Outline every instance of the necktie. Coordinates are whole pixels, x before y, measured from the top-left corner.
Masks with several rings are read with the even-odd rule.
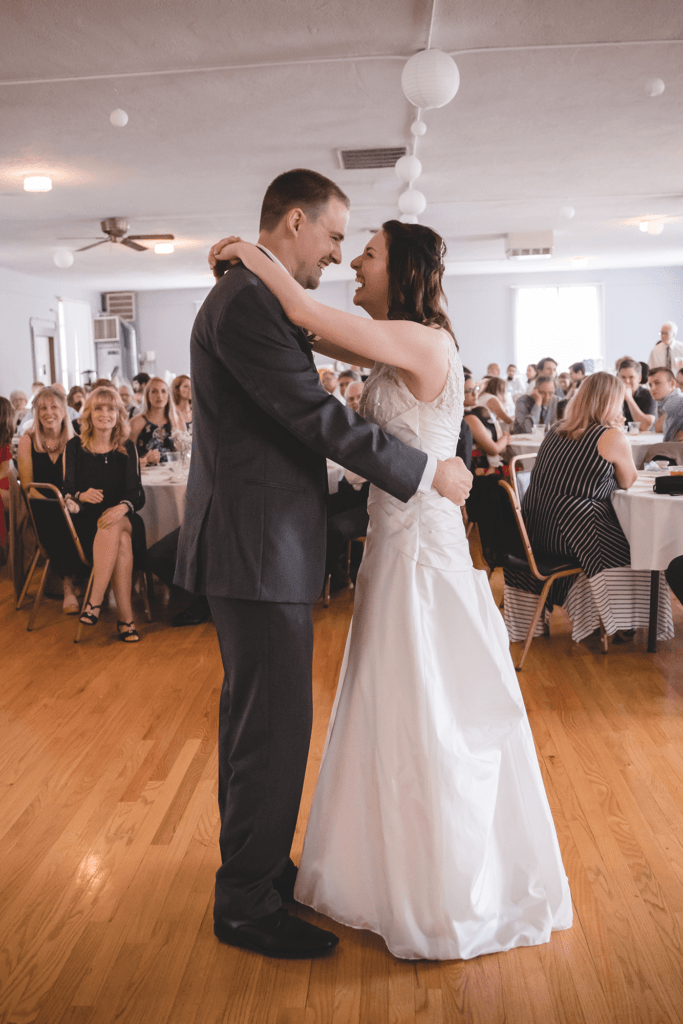
[[[672,369],[671,346],[667,344],[666,349],[666,364],[667,368]]]
[[[539,420],[540,424],[544,424],[545,420],[546,407],[542,405],[540,411],[540,418]]]

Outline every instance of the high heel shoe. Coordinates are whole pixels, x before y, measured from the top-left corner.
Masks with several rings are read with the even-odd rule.
[[[94,605],[89,601],[87,601],[85,607],[80,616],[79,621],[85,625],[92,626],[96,625],[99,619],[99,610],[101,609],[101,604]],[[98,611],[97,615],[92,613],[96,610]]]
[[[125,643],[134,643],[139,642],[140,638],[138,633],[134,625],[134,621],[126,622],[117,619],[118,640]],[[121,632],[121,626],[129,627]]]

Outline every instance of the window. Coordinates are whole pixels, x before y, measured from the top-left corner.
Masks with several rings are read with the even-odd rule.
[[[549,356],[557,360],[559,371],[565,370],[573,363],[579,361],[592,363],[592,371],[604,368],[604,345],[602,285],[581,285],[552,287],[515,287],[515,361],[522,373],[529,363],[536,363],[543,357]]]

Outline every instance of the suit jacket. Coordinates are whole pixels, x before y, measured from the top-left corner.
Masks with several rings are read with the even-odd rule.
[[[287,319],[278,301],[256,276],[238,264],[215,285],[196,317],[191,340],[191,372],[193,384],[193,446],[184,521],[180,536],[175,583],[191,592],[247,600],[312,604],[322,591],[325,558],[327,497],[326,455],[405,502],[417,491],[426,463],[426,454],[406,445],[355,414],[322,388],[306,336]]]
[[[512,429],[512,434],[527,433],[533,432],[534,422],[532,416],[532,411],[535,405],[535,399],[530,395],[522,395],[517,399],[515,407],[515,419]],[[544,420],[544,424],[553,425],[557,419],[557,411],[558,397],[555,395],[550,398],[548,405],[545,407]]]

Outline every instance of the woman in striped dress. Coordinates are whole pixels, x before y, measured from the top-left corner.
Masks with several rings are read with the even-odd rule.
[[[622,640],[638,626],[647,626],[649,615],[650,573],[630,570],[630,548],[609,498],[617,487],[629,489],[638,477],[630,449],[622,430],[624,386],[619,379],[601,371],[587,378],[568,408],[566,418],[544,437],[523,502],[523,515],[534,553],[538,556],[565,556],[581,563],[583,574],[558,580],[551,589],[547,606],[562,605],[573,623],[572,638],[578,642],[599,627],[601,619],[609,636],[618,632]],[[505,618],[511,640],[524,640],[542,585],[528,575],[505,570]],[[663,638],[673,635],[670,605],[666,598],[660,605],[659,635]],[[537,633],[544,627],[540,621]]]

